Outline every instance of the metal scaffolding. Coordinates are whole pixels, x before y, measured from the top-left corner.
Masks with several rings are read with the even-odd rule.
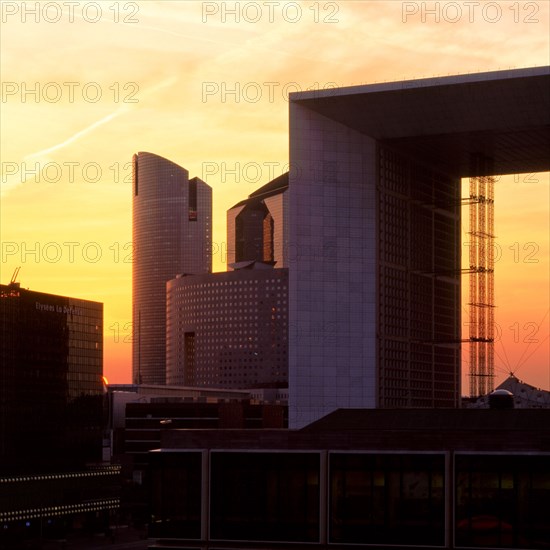
[[[494,390],[494,237],[494,186],[495,178],[491,176],[470,177],[469,197],[468,202],[470,211],[469,224],[470,245],[469,254],[469,338],[470,352],[469,356],[470,396],[482,396]]]

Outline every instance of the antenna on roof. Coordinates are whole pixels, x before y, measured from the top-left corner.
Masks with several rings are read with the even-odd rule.
[[[11,286],[15,286],[19,287],[21,285],[20,284],[16,282],[21,266],[18,266],[14,271],[9,284]]]

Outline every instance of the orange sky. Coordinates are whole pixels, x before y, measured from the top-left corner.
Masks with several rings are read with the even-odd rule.
[[[214,269],[224,270],[225,210],[259,186],[283,172],[288,158],[288,91],[549,64],[550,5],[547,1],[482,3],[373,1],[293,2],[198,2],[187,1],[79,2],[77,7],[62,2],[40,2],[38,13],[30,13],[36,2],[2,2],[1,63],[2,88],[0,149],[2,166],[1,231],[2,251],[0,281],[7,284],[15,267],[22,266],[19,279],[26,288],[102,301],[105,305],[105,373],[111,382],[130,382],[131,260],[131,175],[128,164],[134,152],[149,151],[165,156],[206,180],[214,190]],[[502,177],[496,187],[496,242],[502,253],[496,265],[497,322],[502,334],[496,345],[498,382],[512,369],[522,380],[549,389],[549,174]],[[238,22],[231,9],[241,7]]]

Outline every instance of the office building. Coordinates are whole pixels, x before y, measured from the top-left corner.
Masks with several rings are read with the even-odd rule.
[[[253,403],[248,399],[240,399],[182,400],[152,398],[149,402],[128,402],[125,409],[125,423],[119,433],[119,447],[123,448],[126,461],[130,460],[133,470],[133,477],[136,478],[136,471],[144,476],[148,466],[148,451],[160,448],[161,432],[171,429],[264,429],[269,428],[282,429],[287,427],[287,407],[281,404],[261,403]]]
[[[0,381],[1,392],[0,409],[0,460],[3,472],[40,471],[81,465],[102,460],[103,395],[103,303],[27,290],[15,284],[0,285],[1,344]]]
[[[288,266],[288,238],[289,232],[288,203],[289,199],[288,186],[289,176],[287,172],[250,194],[248,198],[234,205],[227,213],[227,261],[229,270],[233,263],[247,261],[273,262],[276,268],[283,268]]]
[[[338,410],[300,430],[170,430],[161,433],[161,448],[149,452],[152,486],[150,536],[157,541],[151,548],[222,550],[228,548],[239,550],[254,548],[288,550],[346,548],[365,550],[375,548],[515,548],[524,550],[547,548],[550,535],[547,506],[550,499],[550,446],[550,410],[509,410],[425,409],[350,409]]]
[[[234,271],[202,275],[180,275],[167,283],[167,380],[169,384],[191,386],[241,389],[286,387],[288,383],[288,269],[276,269],[265,263],[251,261],[233,265]]]
[[[180,273],[202,274],[211,272],[212,216],[212,189],[198,178],[189,179],[188,171],[169,160],[150,153],[141,152],[133,156],[133,362],[133,383],[166,384],[166,282]]]
[[[289,327],[289,387],[290,427],[301,427],[336,409],[347,407],[456,407],[460,405],[461,329],[461,178],[550,170],[550,76],[548,67],[542,67],[367,85],[313,92],[298,92],[290,95],[290,239],[294,253],[289,255]]]
[[[142,524],[149,523],[149,504],[148,451],[159,448],[162,431],[174,429],[237,429],[286,428],[288,424],[288,412],[285,390],[264,389],[240,390],[175,386],[159,386],[116,384],[108,386],[109,422],[112,462],[122,464],[123,491],[121,499],[121,514],[131,516],[134,521]]]
[[[111,445],[110,450],[110,459],[119,462],[127,447],[124,442],[125,438],[125,428],[127,421],[127,408],[133,404],[144,404],[161,403],[165,404],[196,403],[216,403],[226,401],[249,401],[253,398],[250,392],[246,390],[219,390],[215,388],[203,388],[163,385],[109,384],[107,388],[107,428]],[[135,439],[144,441],[155,440],[155,435],[151,433],[145,434],[141,431],[135,429]],[[159,422],[164,418],[170,418],[174,415],[165,414],[161,419],[151,415],[151,424],[158,429],[163,427]]]
[[[90,530],[104,533],[120,504],[120,467],[102,465],[102,445],[104,422],[105,386],[103,380],[103,303],[23,289],[18,283],[13,282],[8,285],[0,285],[0,522],[0,549],[40,547],[43,538],[64,539],[68,532],[86,525]]]
[[[114,518],[120,506],[121,485],[120,480],[120,466],[99,465],[94,467],[75,469],[38,474],[29,472],[19,475],[9,475],[0,474],[0,521],[2,525],[0,532],[0,549],[5,550],[15,550],[33,548],[50,548],[45,541],[59,541],[53,548],[63,548],[62,544],[70,537],[75,538],[85,531],[88,539],[96,532],[103,536],[115,522]]]

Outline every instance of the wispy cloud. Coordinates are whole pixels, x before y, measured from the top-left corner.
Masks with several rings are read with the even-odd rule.
[[[61,142],[36,152],[26,155],[23,159],[23,163],[31,160],[35,161],[40,161],[44,164],[52,160],[49,155],[73,144],[82,138],[90,134],[102,126],[135,109],[139,106],[139,103],[124,103],[114,111],[80,130]],[[1,192],[2,196],[6,194],[25,182],[27,178],[21,178],[21,174],[17,173],[7,177],[2,176],[2,185]],[[140,92],[140,101],[150,96],[163,89],[171,86],[177,82],[177,77],[170,77],[147,89]]]
[[[44,157],[49,154],[59,150],[74,143],[79,139],[85,136],[101,126],[113,120],[122,114],[130,110],[129,104],[124,104],[115,111],[91,124],[85,128],[81,130],[62,142],[37,152],[27,155],[23,161]]]
[[[125,103],[113,112],[98,120],[81,130],[62,142],[48,148],[26,156],[24,160],[33,159],[45,156],[51,153],[74,143],[79,139],[89,134],[101,126],[134,109],[139,104],[135,103]],[[154,86],[140,93],[140,100],[145,98],[157,92],[162,89],[173,85],[177,80],[174,76],[166,79]]]

